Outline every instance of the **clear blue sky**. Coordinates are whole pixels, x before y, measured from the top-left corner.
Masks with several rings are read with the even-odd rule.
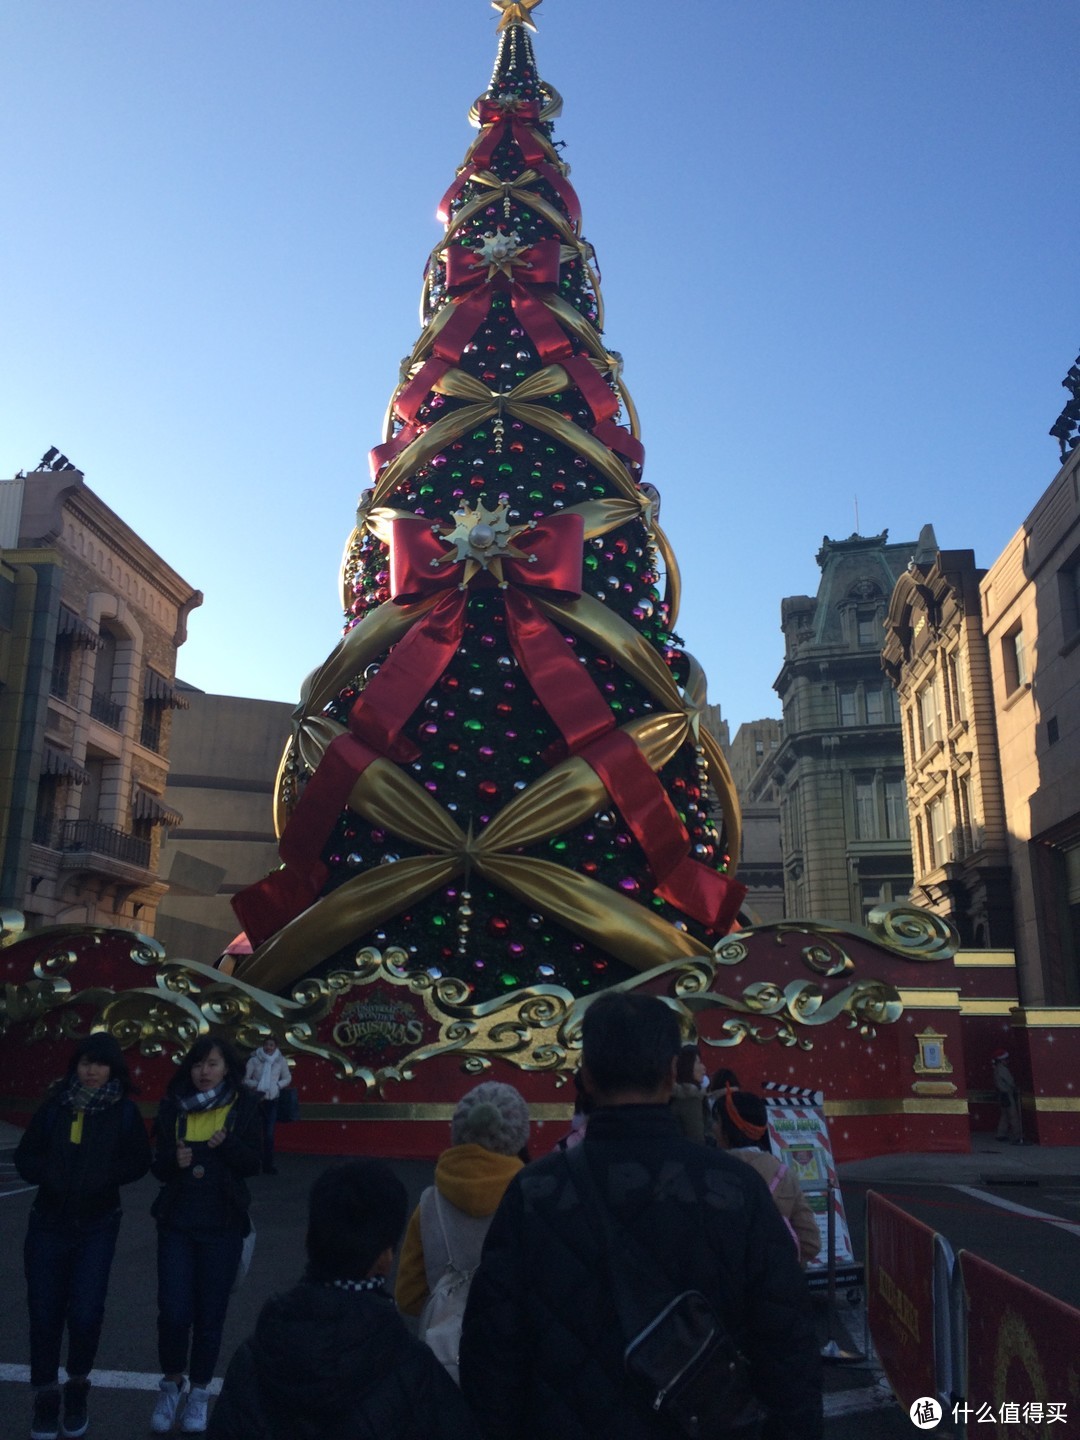
[[[780,598],[816,590],[820,539],[860,531],[911,540],[931,520],[943,548],[971,548],[989,566],[1058,469],[1058,448],[1046,433],[1067,397],[1059,383],[1080,347],[1077,277],[1080,7],[1070,0],[547,0],[536,13],[540,72],[566,99],[558,128],[603,272],[608,345],[620,351],[685,585],[680,631],[732,726],[780,710],[771,686],[781,664]],[[204,595],[178,672],[204,690],[290,700],[338,637],[337,568],[399,364],[414,342],[423,262],[440,235],[433,211],[474,133],[464,117],[491,74],[497,17],[482,0],[93,0],[10,0],[0,13],[5,92],[0,280],[0,474],[10,476],[56,444],[86,473],[88,483]]]

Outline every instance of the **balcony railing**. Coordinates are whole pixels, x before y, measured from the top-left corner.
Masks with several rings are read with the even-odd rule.
[[[122,722],[123,706],[113,701],[110,696],[95,691],[92,695],[90,710],[91,716],[113,730],[120,730]]]
[[[133,836],[112,826],[96,821],[78,820],[65,822],[61,825],[59,835],[59,850],[64,851],[85,851],[104,855],[122,862],[143,868],[149,868],[151,848],[149,839]]]

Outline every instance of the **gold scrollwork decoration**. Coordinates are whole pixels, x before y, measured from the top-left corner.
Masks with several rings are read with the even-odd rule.
[[[961,943],[958,933],[948,920],[932,912],[913,905],[900,904],[889,907],[876,907],[867,916],[869,931],[876,942],[902,954],[909,959],[920,961],[936,961],[953,956]]]
[[[91,1029],[108,1029],[124,1046],[177,1060],[200,1034],[226,1034],[244,1048],[254,1048],[272,1035],[289,1057],[305,1055],[329,1064],[338,1078],[381,1093],[388,1084],[412,1080],[419,1065],[437,1057],[453,1057],[467,1074],[487,1073],[496,1057],[518,1068],[564,1078],[579,1061],[582,1019],[593,997],[550,984],[520,988],[494,999],[472,1004],[468,985],[457,977],[411,969],[406,951],[365,946],[328,974],[299,979],[283,997],[194,961],[170,959],[158,943],[128,932],[90,931],[61,927],[28,965],[29,980],[5,985],[0,998],[0,1033],[16,1021],[28,1024],[30,1040],[74,1037]],[[713,988],[720,972],[728,974],[753,953],[749,931],[725,938],[711,954],[677,954],[618,985],[618,990],[656,993],[677,1012],[686,1033],[695,1033],[700,1017],[716,1015],[720,1029],[699,1038],[709,1047],[775,1043],[804,1050],[812,1048],[814,1032],[835,1021],[872,1040],[879,1026],[896,1023],[904,1009],[896,987],[873,977],[854,980],[828,995],[819,981],[850,973],[852,961],[832,937],[839,933],[860,934],[882,947],[881,935],[897,935],[900,955],[924,960],[947,947],[948,937],[905,906],[900,916],[875,912],[872,930],[804,923],[759,927],[779,940],[787,933],[811,937],[801,956],[816,976],[783,982],[756,978],[731,995]],[[328,1036],[325,1024],[343,998],[376,982],[399,989],[414,998],[424,1034],[382,1066],[365,1063],[337,1033]],[[149,982],[124,989],[77,985],[80,962],[92,976],[94,953],[105,936],[124,936],[128,956]]]

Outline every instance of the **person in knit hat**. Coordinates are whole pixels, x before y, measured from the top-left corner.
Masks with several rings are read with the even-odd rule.
[[[470,1277],[478,1264],[488,1226],[512,1178],[523,1168],[529,1137],[529,1117],[527,1103],[516,1089],[506,1083],[487,1081],[467,1093],[457,1105],[451,1124],[451,1146],[437,1158],[434,1185],[425,1190],[408,1226],[400,1256],[395,1291],[397,1307],[405,1314],[418,1316],[449,1263],[465,1277]]]

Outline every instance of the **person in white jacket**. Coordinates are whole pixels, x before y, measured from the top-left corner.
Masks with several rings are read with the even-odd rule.
[[[243,1084],[258,1100],[262,1131],[262,1172],[274,1176],[277,1172],[274,1162],[274,1135],[277,1116],[278,1093],[292,1082],[290,1069],[273,1036],[268,1036],[247,1061]]]

